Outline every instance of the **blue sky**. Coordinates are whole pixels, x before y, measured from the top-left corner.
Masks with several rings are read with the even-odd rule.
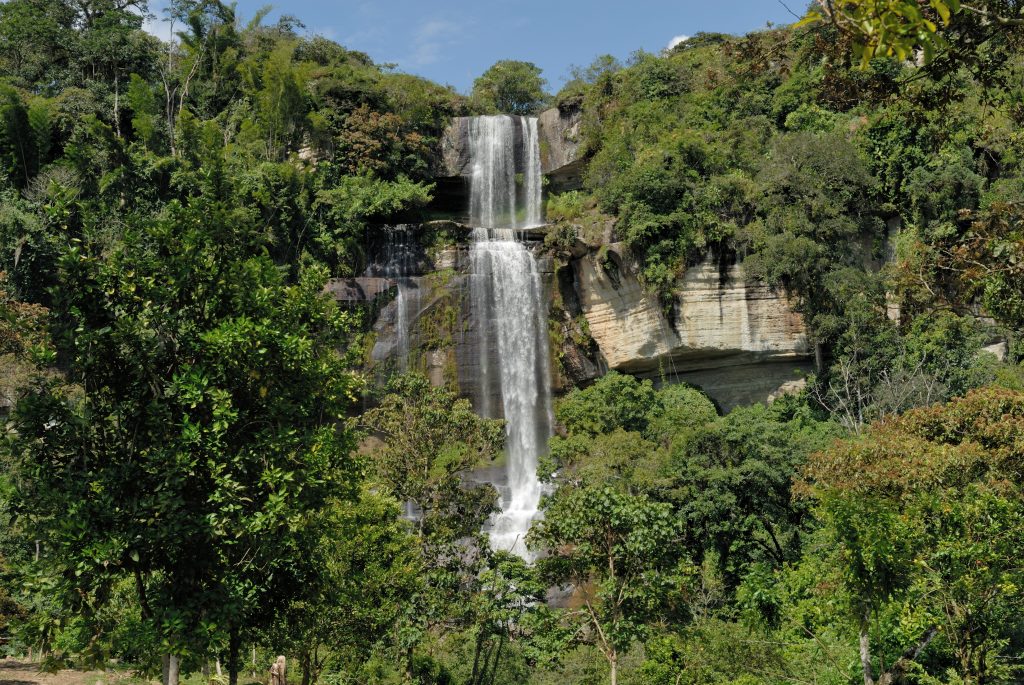
[[[308,32],[321,34],[350,48],[368,53],[376,63],[397,63],[400,70],[418,74],[467,92],[475,78],[499,59],[529,60],[541,67],[553,92],[565,81],[572,65],[587,65],[599,54],[611,54],[624,60],[637,48],[655,52],[667,46],[673,38],[703,31],[740,34],[765,27],[767,22],[788,23],[796,20],[778,0],[590,0],[481,0],[477,2],[450,0],[339,0],[333,3],[308,0],[277,1],[269,22],[282,12],[296,16],[305,23]],[[245,21],[266,3],[261,0],[238,0],[238,10]],[[803,0],[786,0],[786,4],[798,13],[807,5]],[[161,1],[154,0],[150,5],[159,16]],[[167,32],[155,24],[150,30],[158,34]]]

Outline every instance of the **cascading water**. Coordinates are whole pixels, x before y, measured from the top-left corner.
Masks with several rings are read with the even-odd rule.
[[[408,370],[411,347],[410,335],[415,317],[419,314],[421,292],[418,282],[413,276],[418,271],[418,243],[411,234],[410,227],[406,225],[385,226],[386,240],[381,261],[370,265],[365,275],[383,277],[393,280],[396,284],[397,291],[394,303],[396,310],[394,326],[396,335],[396,348],[395,352],[400,372]]]
[[[469,138],[472,167],[470,202],[471,223],[474,227],[503,229],[524,228],[540,225],[542,221],[542,181],[537,118],[498,116],[473,117],[470,123]],[[517,167],[522,169],[521,184],[517,184]]]
[[[490,116],[473,118],[470,128],[470,147],[473,164],[471,184],[471,219],[474,226],[470,286],[480,345],[480,399],[477,409],[486,416],[503,416],[506,421],[506,483],[502,490],[502,510],[490,523],[491,546],[529,557],[523,540],[537,514],[542,488],[537,476],[537,460],[551,434],[550,363],[543,281],[533,254],[516,237],[516,230],[541,224],[541,175],[536,118]],[[500,388],[501,412],[490,403],[491,389]]]

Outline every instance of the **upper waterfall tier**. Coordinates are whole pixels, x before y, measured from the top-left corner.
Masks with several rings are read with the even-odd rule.
[[[540,225],[542,221],[542,181],[537,118],[500,115],[476,117],[470,121],[469,139],[472,162],[470,216],[472,225],[484,228],[524,228]]]

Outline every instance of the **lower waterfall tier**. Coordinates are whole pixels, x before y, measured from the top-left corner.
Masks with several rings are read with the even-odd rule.
[[[491,522],[491,547],[528,556],[524,539],[538,510],[541,494],[541,485],[536,475],[538,457],[546,448],[552,424],[547,302],[542,274],[532,253],[508,232],[479,229],[474,232],[470,256],[469,292],[479,354],[479,390],[477,394],[477,408],[484,416],[505,418],[507,464],[504,484],[500,484],[502,512]],[[493,387],[498,389],[499,405],[494,402]]]

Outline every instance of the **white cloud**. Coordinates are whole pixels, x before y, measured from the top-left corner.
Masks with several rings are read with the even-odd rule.
[[[435,19],[427,22],[416,31],[416,40],[428,40],[445,36],[453,32],[458,29],[458,25],[452,22],[445,20]]]
[[[688,40],[689,40],[690,36],[686,35],[677,35],[672,38],[667,45],[666,50],[671,50],[680,44]]]
[[[413,67],[421,67],[433,64],[440,60],[444,49],[453,43],[455,38],[463,28],[458,24],[450,21],[439,19],[435,19],[426,22],[416,30],[412,43],[413,51],[411,56],[404,62]]]

